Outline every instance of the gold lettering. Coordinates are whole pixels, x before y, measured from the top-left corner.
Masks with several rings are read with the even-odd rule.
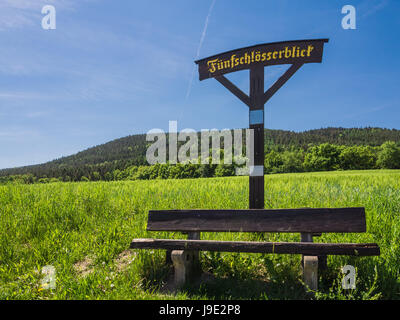
[[[308,46],[307,54],[308,58],[311,54],[311,51],[315,48],[311,45]]]
[[[312,53],[315,48],[313,45],[307,45],[307,48],[303,49],[299,46],[285,47],[281,50],[273,51],[266,52],[258,51],[245,52],[242,56],[238,58],[236,54],[231,55],[227,60],[223,60],[215,59],[207,61],[208,72],[213,73],[218,70],[231,69],[237,66],[245,64],[251,64],[255,62],[268,61],[272,59],[284,59],[304,57],[310,57]]]
[[[245,54],[245,62],[246,64],[250,64],[251,62],[251,56],[247,54],[247,51]]]
[[[236,55],[232,55],[231,58],[231,65],[230,63],[232,69],[234,66],[235,59]]]
[[[214,73],[216,71],[216,67],[215,67],[218,60],[219,59],[213,59],[215,60],[211,60],[207,62],[207,64],[209,68],[209,72]],[[211,63],[211,68],[210,66]]]
[[[263,53],[262,56],[262,61],[265,61],[266,59],[267,54],[265,53]]]
[[[290,49],[287,48],[289,47],[285,47],[285,58],[290,58],[291,57],[291,53]]]

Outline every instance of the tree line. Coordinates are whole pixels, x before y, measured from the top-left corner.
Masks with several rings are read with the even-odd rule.
[[[124,170],[133,165],[137,166],[146,165],[146,150],[151,143],[146,141],[146,135],[140,134],[121,138],[87,149],[76,154],[64,157],[42,164],[0,170],[0,176],[16,175],[27,174],[31,173],[35,176],[59,177],[68,175],[74,181],[79,180],[79,176],[85,175],[86,176],[92,171],[99,171],[99,173],[112,171],[117,169]],[[324,128],[300,132],[265,129],[265,138],[266,148],[289,148],[302,149],[306,152],[310,145],[319,145],[325,143],[350,146],[357,145],[379,146],[388,141],[400,142],[400,130],[379,128]]]
[[[392,141],[388,141],[379,146],[360,145],[350,146],[325,143],[317,145],[309,145],[306,150],[292,146],[287,147],[279,146],[266,146],[265,153],[264,170],[265,174],[321,171],[342,170],[389,169],[400,169],[400,144]],[[146,165],[130,165],[123,169],[119,167],[117,162],[110,162],[94,165],[86,165],[77,167],[64,165],[61,170],[49,170],[47,175],[37,175],[30,173],[0,176],[0,183],[14,182],[30,184],[35,183],[44,183],[62,181],[66,182],[75,181],[109,181],[132,180],[165,179],[176,179],[210,177],[235,176],[238,168],[243,168],[243,165],[234,164],[223,164],[223,150],[221,150],[221,164],[198,164],[192,163],[180,164],[158,164],[150,166]]]

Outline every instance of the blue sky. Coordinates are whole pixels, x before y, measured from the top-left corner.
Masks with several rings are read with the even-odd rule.
[[[370,126],[400,129],[399,83],[400,29],[400,0],[349,0],[345,1],[283,0],[258,1],[216,0],[210,13],[211,0],[154,0],[150,1],[102,0],[0,0],[0,168],[12,167],[45,162],[124,136],[146,132],[153,128],[168,129],[168,120],[178,120],[178,131],[185,128],[202,129],[244,128],[248,126],[248,108],[214,79],[199,82],[197,70],[193,73],[194,60],[229,50],[261,43],[301,39],[328,38],[322,64],[308,64],[302,67],[266,105],[265,122],[266,128],[300,131],[331,126],[352,127]],[[341,25],[342,18],[341,7],[349,3],[356,8],[357,30],[344,30]],[[55,5],[57,25],[56,30],[43,30],[41,8],[47,4]],[[248,73],[243,71],[227,76],[244,90],[248,92]],[[285,66],[266,67],[266,83],[270,84],[285,70]]]

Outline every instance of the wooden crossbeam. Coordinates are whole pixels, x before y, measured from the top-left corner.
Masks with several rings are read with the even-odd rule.
[[[157,249],[180,250],[189,250],[231,252],[265,253],[280,254],[301,254],[309,256],[330,255],[376,256],[380,254],[380,250],[377,244],[373,243],[335,243],[279,242],[256,242],[234,241],[189,240],[153,239],[134,239],[129,248],[136,249]]]
[[[291,66],[272,86],[265,92],[262,98],[262,103],[263,105],[283,86],[294,74],[304,63],[296,63],[291,65]],[[252,106],[251,102],[251,98],[224,76],[222,75],[214,77],[218,81],[226,88],[250,108]]]
[[[277,81],[264,93],[263,98],[263,104],[264,104],[282,87],[294,74],[304,63],[296,63],[291,65],[291,66]]]
[[[215,77],[215,79],[218,81],[226,88],[237,97],[250,108],[251,104],[250,97],[247,95],[229,80],[224,76],[223,75]]]

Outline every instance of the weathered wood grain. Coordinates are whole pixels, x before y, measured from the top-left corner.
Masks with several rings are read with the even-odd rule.
[[[149,211],[147,230],[152,231],[171,231],[194,232],[271,232],[310,233],[333,232],[341,233],[354,232],[366,232],[365,212],[364,208],[303,208],[301,209],[276,209],[222,210],[175,210]]]
[[[380,250],[377,244],[373,243],[335,243],[279,242],[256,242],[234,241],[188,240],[153,239],[134,239],[131,244],[130,248],[135,249],[156,249],[179,250],[219,251],[224,252],[239,252],[262,253],[287,254],[301,254],[309,256],[330,255],[374,256],[380,254]]]

